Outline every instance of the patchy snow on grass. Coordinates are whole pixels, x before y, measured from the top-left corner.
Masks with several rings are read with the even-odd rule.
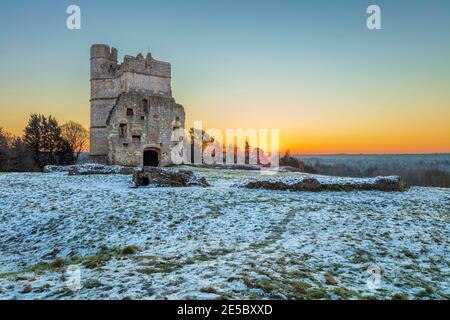
[[[236,187],[244,182],[265,178],[255,171],[188,168],[208,180],[212,187],[172,188],[134,188],[130,175],[93,175],[69,176],[66,172],[18,174],[0,174],[0,299],[218,299],[353,299],[376,298],[450,299],[449,221],[450,189],[414,187],[403,193],[368,191],[311,193],[244,189]],[[73,276],[65,271],[72,265],[80,267],[79,289],[70,286]],[[297,173],[281,173],[274,178],[297,180],[308,175]],[[314,176],[319,179],[345,179]]]

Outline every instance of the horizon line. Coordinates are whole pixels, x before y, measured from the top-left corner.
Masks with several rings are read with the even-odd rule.
[[[303,156],[360,156],[371,156],[369,155],[378,156],[400,155],[450,155],[450,151],[446,152],[438,152],[408,153],[356,153],[291,153],[292,155]]]

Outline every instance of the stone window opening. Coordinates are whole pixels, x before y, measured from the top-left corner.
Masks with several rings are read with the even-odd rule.
[[[125,138],[127,135],[127,125],[122,123],[119,126],[119,135],[121,138]]]
[[[127,108],[126,114],[128,115],[126,116],[133,116],[134,114],[134,112],[132,108]]]
[[[140,143],[141,141],[141,136],[137,135],[133,135],[132,138],[132,142],[135,143]]]
[[[143,114],[144,113],[148,113],[148,101],[147,99],[143,99],[141,102],[141,106]]]
[[[174,119],[176,120],[172,122],[172,130],[175,131],[179,129],[180,129],[181,126],[180,119],[178,116]]]

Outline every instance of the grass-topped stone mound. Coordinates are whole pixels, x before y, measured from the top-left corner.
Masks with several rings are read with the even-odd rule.
[[[167,187],[181,187],[198,186],[205,187],[210,186],[204,177],[200,177],[196,175],[191,171],[187,170],[178,170],[169,168],[145,167],[140,171],[133,173],[133,181],[136,187],[146,186]]]
[[[340,191],[371,190],[392,192],[395,191],[404,191],[408,189],[408,185],[398,176],[390,176],[386,177],[366,178],[335,178],[327,177],[285,178],[273,178],[266,180],[251,181],[243,185],[245,188],[252,189],[284,190],[287,191],[307,191],[311,192],[326,191]]]

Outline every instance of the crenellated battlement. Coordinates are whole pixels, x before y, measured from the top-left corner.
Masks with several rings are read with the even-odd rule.
[[[118,56],[118,52],[116,48],[112,47],[111,49],[110,46],[102,44],[96,44],[91,46],[91,59],[100,58],[107,59],[117,63]]]
[[[126,55],[122,63],[118,65],[118,52],[116,48],[101,44],[96,44],[91,47],[91,58],[94,78],[102,78],[106,77],[108,78],[121,76],[124,72],[128,72],[164,78],[171,78],[171,64],[166,62],[155,60],[149,52],[145,58],[142,54],[138,54],[135,58],[134,56]]]
[[[152,58],[151,53],[148,53],[146,57],[141,54],[139,54],[135,57],[128,55],[124,57],[124,60],[120,67],[123,72],[132,72],[160,77],[171,78],[171,67],[170,63],[165,62],[156,60]]]

